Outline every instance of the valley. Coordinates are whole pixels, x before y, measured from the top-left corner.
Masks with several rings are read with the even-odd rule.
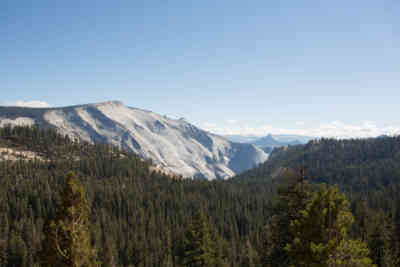
[[[227,0],[181,1],[5,1],[0,2],[0,267],[400,267],[400,122],[399,117],[400,1],[231,1]]]

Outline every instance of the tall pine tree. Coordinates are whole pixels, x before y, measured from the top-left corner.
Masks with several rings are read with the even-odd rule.
[[[185,234],[185,238],[183,247],[183,251],[180,252],[180,262],[183,266],[190,267],[209,267],[214,266],[214,258],[215,252],[213,249],[213,245],[212,243],[210,229],[204,214],[202,211],[198,211],[195,215],[192,222],[187,229]]]
[[[313,194],[305,209],[300,211],[301,217],[291,220],[289,228],[292,235],[292,241],[287,244],[286,249],[290,258],[291,266],[302,267],[340,266],[359,267],[363,267],[374,266],[368,257],[369,253],[367,245],[360,241],[349,240],[347,234],[354,220],[349,208],[349,204],[345,196],[339,192],[337,187],[328,188],[322,185],[319,190]]]
[[[272,267],[279,266],[284,267],[289,266],[289,258],[287,250],[285,250],[285,246],[293,239],[290,230],[290,222],[299,219],[301,216],[300,211],[306,207],[307,203],[311,196],[311,189],[309,184],[305,182],[303,176],[299,175],[300,174],[289,169],[286,169],[282,175],[282,186],[278,189],[279,197],[277,202],[273,208],[273,214],[269,219],[264,229],[261,240],[260,262],[262,267]]]
[[[0,266],[6,266],[8,262],[8,239],[9,225],[7,216],[4,212],[4,214],[0,214]]]
[[[62,193],[60,202],[57,208],[56,216],[54,220],[49,220],[45,223],[44,230],[45,238],[43,242],[42,249],[40,253],[41,265],[47,267],[53,266],[66,267],[86,267],[99,266],[97,259],[96,250],[91,245],[89,230],[89,221],[88,216],[89,210],[87,201],[85,197],[83,188],[78,184],[78,180],[73,172],[69,172],[66,177],[66,183]]]

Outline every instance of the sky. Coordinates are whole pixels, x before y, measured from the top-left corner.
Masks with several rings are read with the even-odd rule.
[[[234,0],[172,1],[108,1],[1,0],[0,5],[0,104],[39,107],[49,106],[53,107],[118,100],[129,106],[146,109],[175,118],[182,117],[200,127],[221,134],[264,135],[268,133],[342,137],[363,137],[400,133],[399,101],[400,95],[400,2],[396,0],[326,0],[238,1]]]

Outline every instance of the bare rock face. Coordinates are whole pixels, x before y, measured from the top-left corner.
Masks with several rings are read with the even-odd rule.
[[[250,144],[239,144],[231,142],[222,137],[206,132],[183,120],[175,120],[149,111],[128,107],[117,101],[111,101],[102,103],[58,108],[47,108],[39,109],[15,107],[0,107],[0,126],[7,124],[34,124],[45,127],[55,127],[60,133],[91,142],[98,142],[109,143],[134,152],[145,158],[150,158],[159,166],[174,173],[187,177],[191,177],[211,179],[225,179],[255,166],[267,160],[268,154]]]

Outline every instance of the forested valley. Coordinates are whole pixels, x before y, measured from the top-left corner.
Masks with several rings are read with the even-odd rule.
[[[323,139],[310,142],[306,145],[291,146],[274,150],[267,162],[241,175],[226,181],[194,180],[168,175],[153,167],[152,162],[110,145],[88,143],[57,134],[54,130],[25,127],[0,128],[0,148],[8,148],[1,151],[0,172],[0,266],[164,266],[168,267],[227,266],[237,267],[276,266],[351,266],[400,266],[400,137],[385,137],[372,139],[348,140]],[[32,152],[28,158],[22,151]],[[13,157],[6,156],[12,150]]]

